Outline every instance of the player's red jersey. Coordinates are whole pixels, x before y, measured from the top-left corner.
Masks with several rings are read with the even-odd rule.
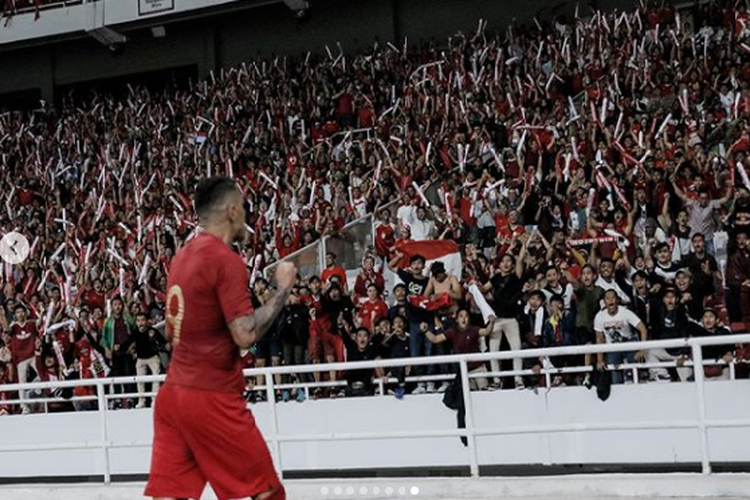
[[[165,383],[191,387],[204,390],[242,393],[244,389],[239,350],[232,337],[227,325],[237,318],[252,313],[253,309],[247,289],[248,274],[244,261],[216,236],[204,232],[194,238],[177,254],[172,263],[167,288],[167,332],[173,343],[173,356]]]
[[[266,444],[241,394],[244,389],[240,353],[227,326],[236,318],[253,313],[248,290],[248,275],[244,261],[217,237],[208,233],[202,233],[187,244],[172,261],[167,287],[167,332],[172,341],[173,355],[164,387],[159,391],[154,412],[154,441],[150,474],[145,496],[157,497],[198,498],[209,481],[220,500],[251,497],[267,491],[276,491],[268,500],[285,500],[285,492],[274,470],[273,462]]]

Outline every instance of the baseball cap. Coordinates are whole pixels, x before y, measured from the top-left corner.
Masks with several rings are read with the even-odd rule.
[[[690,270],[687,268],[681,268],[681,269],[677,271],[676,276],[678,276],[681,274],[683,274],[687,276],[688,277],[692,278],[692,274]]]

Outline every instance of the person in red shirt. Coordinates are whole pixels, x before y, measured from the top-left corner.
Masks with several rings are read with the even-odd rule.
[[[15,399],[14,394],[8,391],[3,391],[5,392],[0,392],[0,416],[5,415],[11,414],[13,411],[11,405],[6,405],[2,404],[3,401]],[[3,385],[12,383],[6,363],[0,360],[0,385]]]
[[[92,309],[96,307],[105,308],[106,299],[100,278],[93,281],[93,289],[86,290],[82,295],[82,303]]]
[[[347,293],[347,278],[345,270],[341,266],[337,266],[336,263],[337,256],[332,252],[326,252],[326,268],[321,273],[321,281],[326,284],[332,276],[338,276],[340,280],[340,284],[344,293]]]
[[[75,358],[72,366],[78,371],[80,380],[107,377],[110,371],[105,358],[105,350],[100,346],[98,338],[98,330],[94,328],[87,309],[82,308],[78,318],[76,330],[72,335],[75,341]],[[92,396],[96,394],[96,388],[92,386],[78,386],[73,389],[76,396]],[[94,401],[74,401],[76,411],[94,410],[98,404]]]
[[[390,222],[391,214],[387,208],[380,211],[380,218],[376,224],[375,235],[375,249],[378,256],[387,261],[391,258],[390,250],[395,243],[395,226]]]
[[[248,273],[243,259],[232,250],[232,244],[246,239],[244,198],[232,178],[218,176],[202,180],[196,188],[195,208],[202,231],[181,248],[173,260],[168,281],[166,332],[172,344],[173,355],[164,386],[158,393],[154,414],[154,437],[150,475],[144,495],[164,499],[199,498],[209,481],[219,499],[252,497],[257,500],[286,500],[285,491],[275,471],[268,448],[242,396],[245,386],[241,365],[240,349],[246,350],[263,337],[283,308],[297,277],[297,270],[293,263],[283,262],[276,269],[277,292],[254,312],[248,290]]]
[[[12,360],[11,364],[15,370],[16,380],[21,384],[29,382],[27,375],[30,367],[34,367],[36,341],[39,337],[37,326],[35,321],[27,319],[28,315],[25,307],[21,304],[17,304],[14,309],[15,322],[8,324],[5,314],[4,309],[0,307],[0,323],[5,331],[10,331],[10,348],[12,355]],[[26,404],[21,404],[22,413],[29,413],[31,408]],[[26,397],[26,391],[19,391],[19,395],[22,400]]]
[[[360,298],[364,298],[368,294],[367,287],[371,284],[375,284],[378,289],[379,293],[382,293],[385,287],[385,281],[382,272],[376,271],[374,267],[375,261],[374,257],[368,255],[364,260],[361,272],[357,276],[354,288],[355,302]]]
[[[372,282],[367,288],[367,297],[362,299],[358,306],[358,315],[361,321],[362,327],[366,328],[372,333],[376,324],[382,319],[388,317],[388,307],[385,302],[381,299],[378,287]]]
[[[275,237],[276,247],[279,255],[279,259],[283,259],[300,248],[301,233],[298,229],[294,231],[294,236],[288,231],[283,231],[281,227],[277,227],[275,231]]]

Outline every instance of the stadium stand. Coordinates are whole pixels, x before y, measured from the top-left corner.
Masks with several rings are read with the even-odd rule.
[[[304,275],[272,334],[246,356],[248,366],[368,359],[682,337],[745,331],[750,318],[750,183],[745,164],[750,145],[750,41],[749,13],[732,2],[711,2],[680,11],[671,6],[639,4],[631,11],[582,13],[491,33],[484,22],[437,45],[408,46],[382,42],[364,54],[329,50],[327,56],[257,60],[219,71],[185,89],[154,90],[130,85],[124,99],[101,93],[64,99],[62,105],[0,114],[0,181],[5,199],[0,224],[28,236],[31,256],[23,265],[2,267],[0,383],[164,372],[170,349],[163,335],[166,278],[173,255],[198,232],[190,198],[197,180],[219,174],[233,177],[248,201],[248,242],[238,250],[247,261],[256,303],[261,305],[271,284],[261,277],[264,267],[324,238],[336,238],[350,222],[369,216],[376,218],[371,245],[354,276],[346,254],[329,253],[319,275]],[[345,385],[314,390],[314,397],[372,395],[375,378],[393,376],[390,390],[397,396],[444,389],[446,384],[406,382],[406,375],[449,377],[444,366],[390,372],[370,370],[328,374]],[[626,361],[674,362],[675,368],[643,371],[651,382],[691,379],[684,352],[650,351],[598,359],[513,360],[513,370],[616,364]],[[487,390],[545,385],[545,378],[533,375],[479,379],[477,387]],[[707,358],[729,362],[748,358],[746,348],[705,350]],[[555,376],[551,385],[590,384],[593,371]],[[39,411],[32,405],[5,405],[4,413]],[[726,366],[707,367],[707,377],[729,377]],[[279,398],[304,400],[305,392],[286,389]],[[61,403],[47,410],[87,409],[87,405]],[[127,398],[117,404],[144,406],[148,400]],[[499,365],[471,369],[499,371]]]

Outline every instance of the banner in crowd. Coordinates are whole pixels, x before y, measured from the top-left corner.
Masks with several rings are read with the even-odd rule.
[[[399,251],[404,254],[404,258],[399,264],[399,268],[404,268],[408,267],[410,258],[415,255],[420,255],[425,258],[426,262],[425,264],[424,275],[429,277],[431,265],[435,262],[442,262],[447,273],[460,279],[462,275],[462,259],[459,247],[454,241],[448,240],[422,240],[420,241],[410,241],[398,243],[395,248]],[[401,281],[396,273],[392,272],[384,265],[383,274],[386,285],[385,290],[392,290],[395,285],[401,283]],[[390,296],[387,300],[390,302]]]

